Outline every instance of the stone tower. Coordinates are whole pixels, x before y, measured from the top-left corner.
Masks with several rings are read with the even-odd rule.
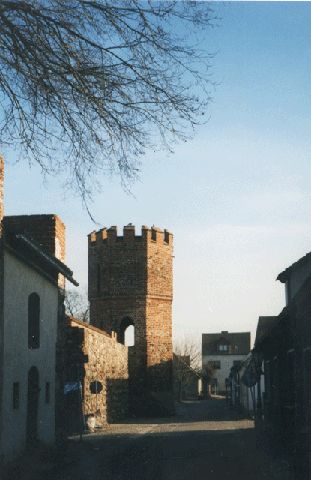
[[[91,324],[109,333],[116,332],[118,340],[124,344],[124,333],[129,324],[134,326],[135,345],[129,348],[129,371],[132,402],[141,409],[142,402],[150,410],[157,405],[167,409],[172,405],[172,284],[172,260],[173,236],[168,231],[155,228],[142,227],[141,235],[135,235],[135,226],[129,225],[123,229],[123,236],[118,236],[116,227],[105,228],[89,235],[89,285],[90,319]]]

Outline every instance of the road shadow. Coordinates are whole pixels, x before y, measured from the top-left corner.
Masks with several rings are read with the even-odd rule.
[[[171,480],[206,479],[219,478],[223,480],[237,479],[242,480],[293,480],[292,474],[287,463],[258,448],[254,429],[236,428],[232,429],[177,431],[158,431],[143,435],[130,433],[126,436],[110,435],[94,438],[87,442],[75,446],[70,466],[59,467],[48,475],[45,475],[45,480],[84,480],[89,477],[95,480]],[[38,480],[35,476],[30,480]]]
[[[223,480],[235,479],[244,480],[293,480],[289,465],[269,451],[259,446],[253,423],[242,418],[229,408],[223,399],[201,402],[185,402],[179,405],[178,414],[172,418],[156,419],[156,425],[148,420],[141,419],[128,424],[119,424],[118,429],[109,428],[101,433],[85,436],[81,444],[77,438],[67,443],[67,450],[60,453],[52,468],[45,470],[42,462],[42,469],[38,472],[38,466],[32,471],[19,470],[18,476],[11,476],[9,480],[85,480],[89,478],[93,480],[170,480],[208,479],[217,478]]]
[[[191,423],[193,422],[216,421],[237,421],[243,419],[249,419],[249,417],[242,413],[230,407],[229,406],[224,398],[215,398],[208,400],[197,400],[178,402],[175,404],[176,411],[175,415],[163,417],[142,417],[142,418],[134,416],[122,420],[118,423],[125,425],[134,424],[140,425],[151,424]]]

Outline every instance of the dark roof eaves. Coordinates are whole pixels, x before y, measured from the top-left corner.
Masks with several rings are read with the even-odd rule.
[[[51,283],[55,286],[58,287],[57,281],[49,274],[44,270],[36,263],[35,263],[28,258],[20,251],[15,248],[12,247],[9,243],[5,242],[4,244],[4,248],[13,255],[20,260],[35,270],[41,275],[44,277]]]
[[[290,274],[294,269],[303,264],[309,260],[311,260],[311,252],[310,252],[305,255],[288,267],[277,276],[276,280],[278,280],[282,283],[285,283],[289,277]]]
[[[257,350],[266,340],[268,338],[272,335],[275,329],[278,328],[281,323],[287,320],[288,316],[288,307],[284,307],[280,314],[276,316],[260,316],[258,322],[256,333],[256,336],[254,344],[254,350]],[[260,335],[257,339],[258,333],[258,329],[259,323],[261,319],[269,319],[270,325],[266,325],[265,332]]]
[[[77,281],[73,278],[73,273],[65,264],[55,257],[52,256],[46,252],[38,245],[32,240],[31,240],[22,234],[16,234],[11,236],[19,241],[34,252],[46,262],[48,262],[56,271],[65,276],[65,278],[75,285],[75,287],[79,285]],[[10,245],[10,241],[9,244],[12,250],[16,250],[16,246]]]

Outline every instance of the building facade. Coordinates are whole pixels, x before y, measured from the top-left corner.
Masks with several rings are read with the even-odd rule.
[[[260,317],[258,324],[254,352],[262,357],[262,368],[265,386],[262,417],[265,433],[271,441],[271,445],[276,446],[285,451],[294,468],[295,478],[304,480],[311,479],[311,352],[311,254],[307,254],[278,275],[278,280],[285,284],[286,300],[286,306],[278,316],[272,317]]]
[[[265,385],[261,370],[261,357],[255,356],[252,351],[240,365],[232,366],[228,384],[227,395],[228,403],[232,406],[242,411],[251,417],[255,417],[258,410],[262,410],[263,400],[265,393]]]
[[[4,371],[2,387],[3,388],[1,438],[1,452],[4,457],[12,457],[22,451],[30,440],[38,439],[46,443],[53,443],[55,436],[55,380],[55,351],[58,310],[58,288],[50,282],[36,270],[22,261],[10,251],[6,250],[4,256],[4,311],[3,340],[4,346],[3,357]],[[38,325],[30,326],[32,315],[40,315]]]
[[[54,444],[56,431],[57,393],[61,388],[57,374],[57,347],[61,326],[64,320],[63,301],[63,289],[65,278],[76,284],[71,272],[63,262],[65,235],[63,223],[55,215],[31,216],[23,216],[5,217],[1,219],[0,261],[1,269],[0,298],[0,457],[5,462],[16,457],[27,447],[39,442]],[[0,177],[3,185],[3,162],[1,162]]]
[[[227,331],[223,331],[219,333],[202,334],[202,368],[212,372],[213,384],[218,393],[225,393],[227,384],[226,379],[228,379],[233,366],[238,366],[246,358],[250,351],[250,332],[244,332],[230,333]]]

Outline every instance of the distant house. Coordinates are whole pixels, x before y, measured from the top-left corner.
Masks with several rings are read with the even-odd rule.
[[[226,392],[226,379],[229,377],[232,367],[238,365],[246,358],[250,351],[250,332],[242,332],[230,333],[227,331],[223,331],[219,333],[214,333],[202,334],[202,368],[210,370],[213,372],[214,384],[217,388],[217,392]]]

